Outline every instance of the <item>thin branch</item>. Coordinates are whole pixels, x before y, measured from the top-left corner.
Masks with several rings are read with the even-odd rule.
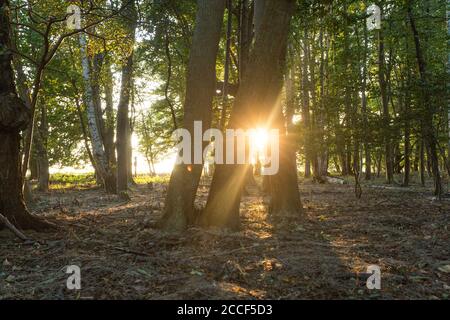
[[[29,238],[19,230],[4,216],[0,213],[0,222],[16,235],[20,240],[25,241],[30,241],[31,239]]]

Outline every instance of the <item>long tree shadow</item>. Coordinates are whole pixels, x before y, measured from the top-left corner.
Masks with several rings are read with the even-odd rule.
[[[183,289],[175,292],[168,297],[196,299],[311,299],[333,299],[354,297],[361,288],[356,281],[354,273],[335,251],[335,247],[321,230],[320,218],[324,213],[316,208],[306,208],[305,216],[283,217],[268,217],[266,207],[261,197],[250,192],[243,200],[241,208],[242,231],[235,233],[218,230],[195,230],[192,244],[195,248],[195,254],[184,261],[196,270],[182,285]]]

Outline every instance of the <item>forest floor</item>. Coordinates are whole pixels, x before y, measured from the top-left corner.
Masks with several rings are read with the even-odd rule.
[[[256,188],[250,188],[249,195],[243,199],[241,213],[242,231],[236,233],[221,230],[192,228],[182,235],[166,234],[152,227],[160,216],[167,184],[163,183],[143,184],[133,187],[131,193],[132,202],[122,202],[115,196],[107,196],[99,189],[88,187],[62,188],[38,195],[39,200],[34,212],[59,225],[60,229],[55,233],[40,234],[29,232],[29,236],[39,240],[40,244],[24,244],[7,230],[0,231],[0,299],[449,299],[450,292],[450,200],[437,201],[432,198],[428,189],[418,187],[404,188],[372,183],[363,185],[363,197],[359,200],[355,198],[353,185],[316,184],[304,180],[300,185],[302,198],[305,209],[303,215],[278,218],[267,214],[265,201]],[[381,290],[367,290],[363,274],[369,265],[378,265],[381,269]],[[68,265],[78,265],[81,269],[82,287],[81,291],[70,291],[65,287],[68,276],[65,272]],[[199,203],[206,201],[207,186],[201,186]]]

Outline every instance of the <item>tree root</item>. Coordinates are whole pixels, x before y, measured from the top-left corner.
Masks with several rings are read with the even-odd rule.
[[[16,235],[20,240],[25,241],[30,241],[31,239],[29,238],[19,230],[4,216],[0,213],[0,222]]]

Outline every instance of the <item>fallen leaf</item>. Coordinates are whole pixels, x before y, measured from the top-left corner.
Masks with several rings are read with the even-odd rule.
[[[444,273],[450,273],[450,265],[446,265],[439,267],[438,270]]]
[[[195,270],[193,270],[189,273],[192,275],[203,276],[203,273],[199,271]]]

